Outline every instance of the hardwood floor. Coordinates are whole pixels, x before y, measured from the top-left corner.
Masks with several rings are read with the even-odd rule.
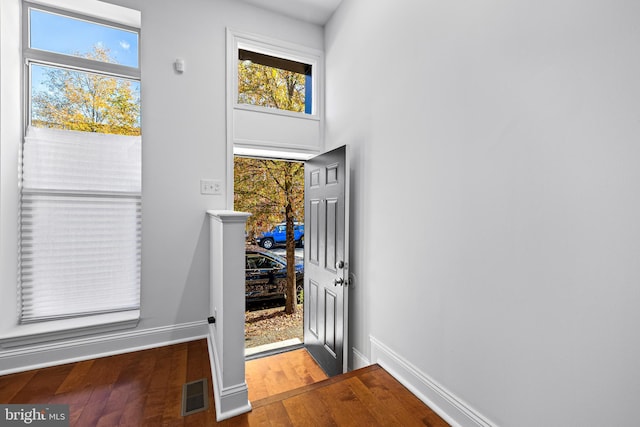
[[[300,349],[264,358],[256,359],[246,362],[245,367],[245,376],[249,389],[249,400],[253,402],[271,396],[312,384],[328,378],[324,372],[305,349]]]
[[[100,426],[196,426],[212,425],[216,422],[211,391],[209,398],[210,405],[209,410],[181,418],[182,384],[205,377],[211,382],[207,345],[206,339],[192,342],[97,359],[0,377],[0,403],[62,403],[70,405],[70,425],[79,427]]]
[[[8,375],[0,377],[0,403],[61,403],[70,405],[71,426],[269,426],[274,425],[297,426],[383,426],[398,425],[447,426],[445,422],[379,366],[375,365],[343,375],[321,380],[326,377],[304,349],[271,357],[271,363],[266,359],[257,359],[247,363],[247,379],[253,411],[217,424],[212,393],[209,389],[209,410],[181,417],[181,396],[183,383],[207,378],[212,385],[206,339],[187,343]]]

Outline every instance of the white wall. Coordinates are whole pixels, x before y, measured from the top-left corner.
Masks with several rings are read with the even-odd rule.
[[[205,335],[209,301],[208,226],[205,210],[226,208],[226,196],[204,196],[199,193],[199,181],[202,177],[227,181],[227,161],[225,75],[226,28],[230,27],[319,49],[323,46],[323,28],[276,15],[255,7],[231,0],[113,0],[109,2],[142,11],[141,48],[143,159],[143,226],[141,320],[135,332],[137,343],[154,345],[154,338],[145,340],[145,336],[181,339],[186,332],[173,332],[176,326],[202,323],[201,331]],[[16,247],[15,215],[10,200],[2,193],[2,278],[0,283],[3,305],[15,305]],[[52,357],[82,357],[96,353],[118,351],[130,345],[131,340],[107,341],[97,347],[91,343],[67,349],[63,354],[41,353],[30,358],[16,357],[4,361],[0,369],[13,369],[25,365],[51,362]],[[2,151],[2,188],[16,186],[14,160],[7,159]],[[6,95],[3,91],[2,146],[11,142],[22,132],[6,132],[5,105]],[[174,72],[173,63],[177,57],[184,59],[186,71],[181,75]],[[1,319],[0,329],[7,330],[15,319]],[[2,0],[3,12],[7,10],[7,5],[19,5],[19,0]],[[3,72],[2,79],[12,78],[7,87],[16,87],[14,76]],[[3,48],[3,58],[12,53]],[[5,162],[12,168],[5,173]]]
[[[226,27],[231,27],[317,48],[322,48],[322,31],[319,27],[302,24],[232,0],[169,0],[149,2],[132,0],[118,2],[142,10],[142,35],[143,161],[143,315],[150,324],[173,322],[178,323],[203,317],[207,314],[208,298],[204,298],[208,281],[208,230],[204,210],[225,208],[225,197],[199,195],[199,178],[225,179],[227,162],[225,77]],[[174,72],[172,62],[179,57],[185,59],[186,71],[182,76]]]
[[[431,379],[482,417],[501,426],[589,426],[637,424],[637,404],[640,400],[640,339],[640,219],[640,25],[640,3],[625,0],[489,1],[345,0],[325,29],[327,148],[349,142],[353,149],[352,267],[358,278],[352,291],[352,343],[358,352],[370,358],[370,334],[422,378]]]

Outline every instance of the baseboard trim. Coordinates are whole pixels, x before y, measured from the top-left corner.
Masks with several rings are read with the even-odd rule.
[[[368,358],[365,357],[364,354],[359,351],[354,347],[352,349],[352,365],[353,363],[352,370],[360,369],[370,365],[371,365],[371,363]]]
[[[50,342],[26,347],[16,348],[0,351],[0,364],[3,368],[0,372],[0,376],[8,374],[97,358],[121,354],[201,339],[207,338],[207,321],[197,321],[187,323],[137,330],[123,331],[95,336],[90,336],[58,342]]]
[[[415,395],[446,421],[454,427],[496,427],[496,426],[452,393],[404,359],[390,348],[374,337],[370,335],[371,349],[371,362],[379,364]]]

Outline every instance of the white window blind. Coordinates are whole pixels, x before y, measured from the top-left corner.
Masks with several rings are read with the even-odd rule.
[[[29,127],[24,141],[21,198],[20,241],[20,321],[24,323],[104,313],[140,309],[141,215],[141,140],[139,136],[127,136]]]

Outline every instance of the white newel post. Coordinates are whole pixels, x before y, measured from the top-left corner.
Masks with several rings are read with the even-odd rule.
[[[251,410],[245,376],[244,337],[245,299],[245,226],[249,213],[229,211],[207,211],[210,225],[210,312],[208,341],[211,364],[217,421],[220,421]]]

